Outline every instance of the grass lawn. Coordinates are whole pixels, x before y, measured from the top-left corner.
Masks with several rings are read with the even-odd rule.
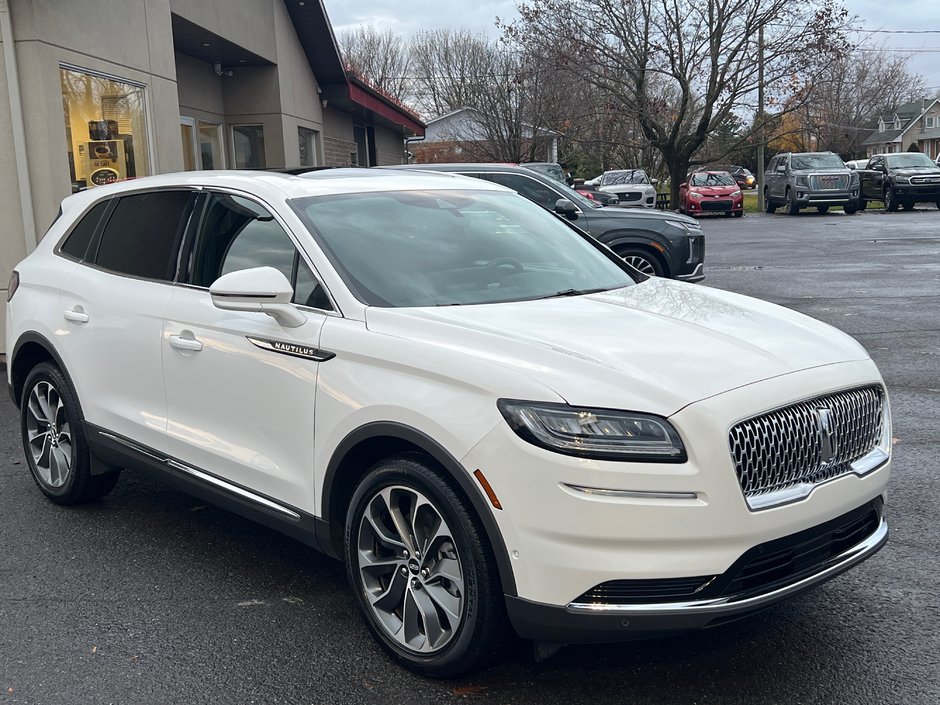
[[[758,208],[758,194],[757,189],[749,189],[743,191],[743,207],[745,213],[757,213],[761,212]]]

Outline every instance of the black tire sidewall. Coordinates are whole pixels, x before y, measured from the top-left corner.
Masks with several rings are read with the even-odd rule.
[[[663,277],[664,273],[663,266],[654,254],[638,249],[625,248],[617,251],[618,255],[625,260],[628,257],[636,256],[644,259],[650,263],[654,271],[654,275],[658,277]],[[645,276],[650,276],[645,273],[641,272]]]
[[[481,626],[480,570],[495,570],[495,565],[486,565],[486,551],[472,540],[460,512],[451,505],[455,502],[462,505],[462,513],[472,517],[472,508],[448,485],[420,462],[409,458],[388,458],[376,464],[362,480],[351,500],[344,531],[344,555],[348,578],[358,604],[371,631],[383,648],[411,668],[426,675],[437,677],[447,677],[467,670],[463,663],[466,654],[472,649],[474,640]],[[372,609],[365,596],[359,575],[358,557],[355,549],[359,524],[368,500],[379,490],[390,485],[401,485],[417,490],[429,498],[451,527],[463,570],[465,589],[463,616],[456,636],[441,651],[428,655],[417,654],[406,650],[388,635],[372,613]]]
[[[20,420],[21,438],[28,467],[33,478],[40,490],[48,497],[57,503],[68,504],[80,501],[83,497],[85,486],[90,477],[89,469],[90,463],[87,444],[84,433],[82,413],[77,398],[68,381],[58,368],[49,363],[39,363],[27,376],[20,401]],[[44,482],[39,475],[29,447],[27,425],[27,406],[30,393],[39,382],[47,382],[53,386],[63,403],[71,431],[71,463],[68,477],[61,487],[53,487]]]

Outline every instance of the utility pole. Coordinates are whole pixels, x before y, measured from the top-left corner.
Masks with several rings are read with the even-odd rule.
[[[758,208],[763,212],[764,206],[765,138],[764,119],[764,40],[763,35],[764,31],[763,24],[760,25],[758,35],[758,136],[757,159]]]

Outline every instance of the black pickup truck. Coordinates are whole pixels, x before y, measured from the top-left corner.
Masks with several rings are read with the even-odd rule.
[[[915,203],[928,202],[935,204],[940,208],[940,167],[925,154],[917,152],[896,153],[873,155],[867,164],[867,168],[857,170],[861,181],[858,210],[864,210],[869,201],[883,201],[886,211],[895,212],[900,205],[906,210],[912,209]]]

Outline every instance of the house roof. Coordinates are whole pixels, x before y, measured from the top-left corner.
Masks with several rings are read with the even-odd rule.
[[[465,106],[451,111],[435,118],[427,120],[427,127],[444,120],[461,113],[466,112],[481,114],[483,111],[470,106]],[[539,133],[547,135],[562,135],[558,131],[543,127],[536,128]],[[531,124],[523,122],[522,125],[526,127],[533,128]]]
[[[883,132],[874,131],[867,139],[862,142],[862,146],[869,145],[885,144],[897,141],[906,130],[902,129],[900,130],[887,130]]]
[[[879,122],[893,125],[896,116],[901,124],[901,130],[888,130],[881,132],[876,129],[861,145],[874,145],[891,143],[900,140],[901,136],[917,123],[918,119],[938,102],[938,99],[930,99],[925,98],[898,105],[893,112],[879,117]]]

